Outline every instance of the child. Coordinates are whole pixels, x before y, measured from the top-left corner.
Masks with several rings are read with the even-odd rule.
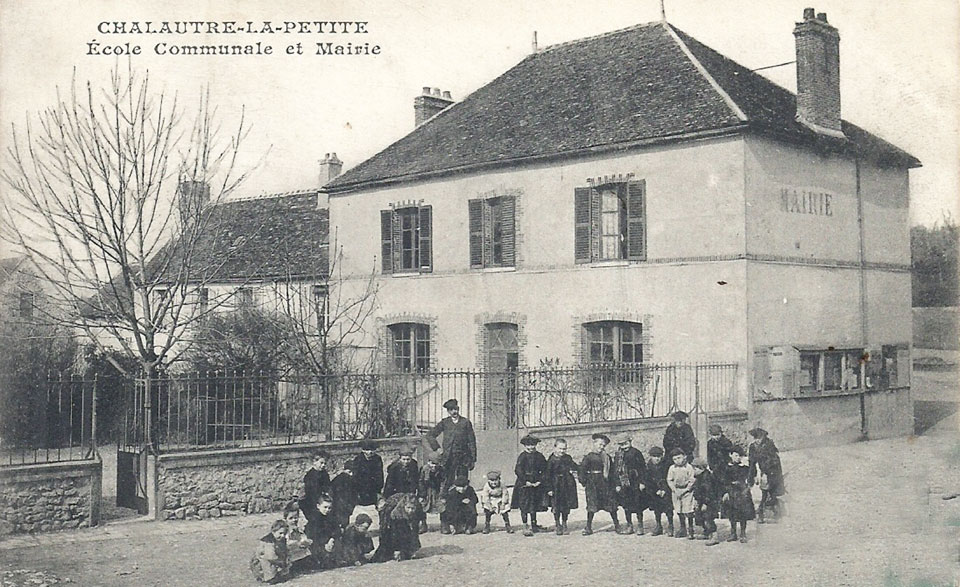
[[[441,516],[441,534],[448,534],[458,534],[465,533],[469,535],[474,534],[476,530],[477,519],[476,506],[478,502],[478,498],[473,488],[469,486],[469,481],[464,475],[456,478],[453,485],[448,490],[445,496],[445,509]]]
[[[729,460],[729,452],[733,445],[732,443],[724,434],[721,426],[716,424],[711,424],[708,429],[709,433],[709,438],[707,442],[707,463],[711,471],[716,479],[721,479],[723,475],[723,470]]]
[[[364,439],[358,444],[362,453],[354,458],[351,468],[354,472],[354,477],[358,493],[358,505],[363,506],[376,505],[384,487],[384,472],[382,459],[376,452],[376,445],[373,441]]]
[[[623,435],[618,442],[619,447],[614,460],[614,465],[616,481],[615,491],[618,504],[622,507],[625,513],[626,523],[623,534],[634,534],[633,521],[633,515],[637,514],[638,522],[637,535],[644,535],[642,512],[644,508],[642,501],[643,490],[645,489],[646,465],[642,452],[632,446],[632,438],[628,435]]]
[[[748,465],[742,459],[743,449],[735,445],[730,451],[730,459],[724,471],[722,503],[726,517],[731,523],[731,534],[727,541],[734,542],[738,540],[736,524],[740,526],[739,542],[743,543],[747,542],[746,529],[746,522],[755,518],[755,510],[750,491],[750,486],[747,481],[750,473]]]
[[[686,537],[694,538],[693,524],[694,504],[692,489],[694,478],[694,469],[687,461],[686,455],[681,448],[675,448],[671,454],[673,465],[669,468],[666,481],[671,491],[674,510],[677,514],[680,522],[680,532],[674,536],[680,538]],[[690,528],[688,535],[687,531],[688,524]]]
[[[547,462],[547,488],[556,525],[556,534],[561,535],[567,532],[566,526],[568,517],[570,511],[579,507],[576,482],[577,465],[567,453],[567,442],[562,438],[557,438],[555,442],[553,453]]]
[[[545,485],[547,464],[544,455],[536,450],[540,440],[532,434],[528,434],[520,441],[525,449],[518,455],[515,471],[517,478],[511,506],[520,509],[524,536],[533,536],[535,532],[541,530],[537,524],[536,515],[538,511],[545,511],[546,491]],[[531,522],[528,526],[528,515]]]
[[[329,457],[327,452],[320,450],[314,454],[311,468],[306,473],[304,477],[304,493],[299,502],[300,508],[308,522],[312,519],[316,512],[319,501],[321,495],[329,493],[331,480],[326,468]]]
[[[380,543],[373,557],[374,561],[383,562],[389,560],[402,560],[411,558],[421,547],[417,526],[423,515],[419,502],[413,493],[398,493],[387,498],[379,510],[380,522]]]
[[[778,498],[785,494],[784,478],[777,447],[764,429],[757,427],[748,432],[754,439],[749,448],[749,464],[750,474],[747,481],[751,486],[758,480],[762,492],[760,506],[757,512],[758,523],[764,523],[764,511],[767,506],[771,507],[774,515],[774,521],[778,520],[781,513]]]
[[[299,524],[300,512],[298,503],[294,501],[287,504],[284,510],[284,518],[288,526],[286,541],[288,554],[292,572],[303,572],[311,569],[313,561],[310,550],[311,541],[300,528]]]
[[[372,524],[372,520],[367,514],[361,513],[356,518],[353,524],[349,525],[345,531],[341,542],[340,555],[341,563],[348,566],[359,566],[369,561],[368,555],[374,551],[372,538],[368,534],[369,529]]]
[[[511,506],[510,490],[501,484],[501,473],[497,471],[489,471],[487,475],[487,480],[480,489],[478,496],[479,502],[483,508],[485,516],[485,525],[482,534],[490,534],[490,522],[494,514],[500,514],[503,520],[507,534],[513,532],[510,522],[509,513]]]
[[[290,573],[290,563],[287,555],[286,536],[288,528],[285,520],[276,520],[272,525],[269,533],[260,539],[257,549],[250,563],[251,570],[258,581],[273,584],[281,582],[287,579]]]
[[[412,458],[413,450],[408,447],[400,448],[399,457],[388,466],[384,491],[384,497],[387,498],[398,493],[409,493],[416,494],[418,488],[419,474],[419,467],[417,461]]]
[[[696,506],[695,518],[698,525],[702,526],[704,534],[703,538],[707,540],[706,545],[711,546],[718,544],[716,537],[717,527],[715,521],[717,514],[717,494],[716,483],[713,475],[707,467],[707,462],[700,457],[694,459],[692,465],[695,472],[695,478],[692,491]]]
[[[668,456],[673,453],[674,449],[678,448],[682,450],[689,460],[693,458],[694,452],[696,451],[697,443],[693,429],[687,421],[689,416],[686,412],[677,410],[672,417],[673,421],[668,426],[664,434],[663,441],[663,449]]]
[[[666,480],[671,463],[664,458],[664,450],[657,445],[649,449],[650,459],[648,463],[649,475],[652,484],[650,499],[650,505],[656,517],[656,528],[651,535],[656,536],[664,534],[661,518],[665,513],[668,524],[668,536],[674,536],[673,509],[672,494]]]
[[[424,514],[420,522],[419,533],[425,533],[428,529],[426,518],[426,514],[431,513],[441,514],[443,510],[443,502],[441,488],[444,478],[444,472],[438,455],[431,453],[426,458],[426,464],[421,468],[417,494]]]
[[[614,489],[614,470],[611,458],[604,450],[609,443],[609,438],[603,434],[596,433],[592,435],[595,450],[585,455],[580,465],[578,478],[585,489],[587,508],[587,523],[582,535],[589,535],[593,534],[592,523],[595,513],[599,511],[606,511],[610,513],[616,532],[620,533],[620,526],[617,514]]]
[[[319,502],[312,517],[308,517],[308,521],[303,532],[311,542],[310,547],[314,562],[317,567],[324,569],[336,566],[334,551],[337,541],[341,535],[341,530],[332,513],[333,507],[333,499],[327,494],[323,494],[318,498]]]
[[[333,511],[332,515],[337,522],[341,529],[346,528],[359,500],[358,492],[351,467],[353,462],[348,462],[347,467],[334,477],[330,484],[330,494],[333,499]]]

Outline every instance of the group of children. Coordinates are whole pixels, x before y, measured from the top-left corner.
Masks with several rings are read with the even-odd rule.
[[[703,529],[699,537],[709,545],[718,544],[716,519],[721,516],[730,521],[729,541],[746,542],[746,522],[755,518],[763,524],[765,508],[779,516],[779,497],[785,492],[777,447],[760,427],[749,431],[755,440],[747,451],[731,442],[718,425],[710,425],[706,460],[693,457],[697,442],[683,412],[678,412],[664,437],[664,448],[653,446],[647,460],[628,435],[618,438],[618,448],[612,455],[605,450],[611,440],[604,434],[593,434],[593,449],[578,465],[568,453],[565,439],[556,439],[549,459],[536,449],[541,440],[529,434],[520,441],[524,448],[516,460],[514,489],[504,486],[500,472],[491,470],[477,492],[464,474],[447,480],[438,454],[428,455],[422,468],[413,458],[413,450],[402,450],[399,457],[387,467],[384,480],[382,462],[371,441],[361,442],[361,454],[347,462],[343,470],[331,480],[326,468],[330,456],[319,451],[304,478],[303,498],[289,505],[283,520],[277,520],[260,542],[251,566],[259,581],[277,582],[298,571],[410,558],[420,547],[419,534],[427,531],[427,513],[439,514],[442,534],[472,534],[478,531],[478,504],[484,515],[483,534],[489,534],[494,516],[501,516],[506,532],[513,533],[509,512],[518,508],[526,537],[544,530],[537,521],[538,512],[552,511],[557,536],[567,534],[569,512],[579,508],[578,483],[585,489],[587,519],[583,534],[592,535],[595,513],[602,511],[610,513],[616,533],[644,535],[644,511],[652,510],[657,525],[652,534],[697,539],[695,525]],[[356,506],[377,504],[380,522],[380,543],[376,551],[368,532],[373,520],[363,512],[349,522]],[[754,506],[750,488],[757,482],[763,492],[759,509]],[[299,526],[300,512],[307,521],[303,530]],[[624,510],[625,524],[620,523],[618,512]],[[676,514],[680,530],[673,525]]]

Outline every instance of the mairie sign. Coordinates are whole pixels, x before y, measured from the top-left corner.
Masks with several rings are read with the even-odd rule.
[[[834,194],[819,188],[808,188],[780,187],[781,210],[790,213],[832,217],[834,210]]]

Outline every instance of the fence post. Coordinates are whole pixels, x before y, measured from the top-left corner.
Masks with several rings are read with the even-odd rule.
[[[90,452],[92,457],[96,457],[98,455],[97,434],[97,398],[98,374],[94,374],[94,379],[91,402],[91,435]]]

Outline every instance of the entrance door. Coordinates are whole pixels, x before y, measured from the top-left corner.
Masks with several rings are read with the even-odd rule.
[[[506,429],[515,428],[517,424],[517,412],[516,373],[519,363],[518,325],[510,323],[492,323],[486,325],[487,332],[485,394],[485,424],[487,429]]]
[[[148,514],[148,504],[147,485],[149,457],[146,444],[145,431],[146,423],[145,388],[144,381],[138,378],[135,385],[124,394],[123,426],[118,444],[117,457],[117,506],[134,509],[141,514]]]

